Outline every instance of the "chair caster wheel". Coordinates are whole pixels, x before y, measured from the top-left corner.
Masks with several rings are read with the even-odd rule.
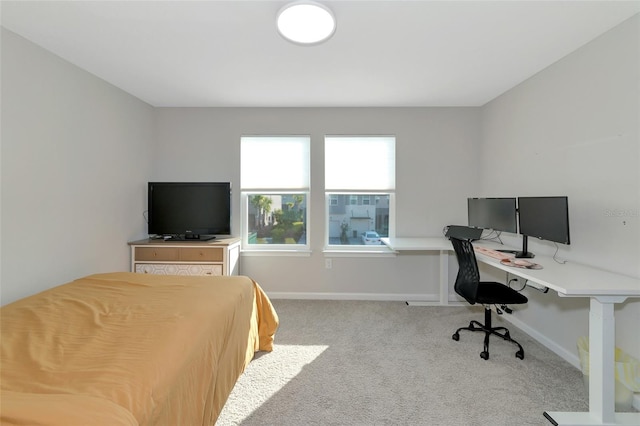
[[[520,350],[515,354],[516,358],[522,359],[520,360],[524,359],[524,352],[521,350]]]
[[[480,357],[485,360],[489,359],[489,353],[486,351],[484,351],[480,353]]]
[[[452,335],[452,339],[456,341],[459,341],[459,337],[460,339],[459,333],[455,333]]]

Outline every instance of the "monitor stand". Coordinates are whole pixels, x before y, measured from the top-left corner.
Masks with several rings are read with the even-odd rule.
[[[528,251],[528,237],[527,235],[523,235],[523,247],[522,251],[518,252],[515,253],[515,257],[518,258],[533,258],[536,256],[532,253]]]
[[[514,255],[520,253],[520,252],[521,251],[517,250],[499,249],[498,252],[514,254]]]

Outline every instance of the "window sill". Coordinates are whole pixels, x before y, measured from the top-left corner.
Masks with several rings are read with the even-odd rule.
[[[392,250],[385,246],[381,246],[381,247],[373,249],[354,249],[338,248],[330,247],[323,250],[324,257],[396,257],[396,252]]]
[[[263,256],[280,256],[303,257],[311,257],[311,250],[306,249],[304,250],[297,250],[275,249],[264,250],[252,249],[242,249],[241,252],[241,256],[249,256],[247,257],[256,256],[256,257]]]

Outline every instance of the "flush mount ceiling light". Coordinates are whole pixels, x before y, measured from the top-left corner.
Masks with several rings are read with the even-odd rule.
[[[327,40],[334,34],[336,27],[336,22],[333,14],[330,9],[323,5],[312,1],[297,1],[284,6],[279,12],[277,18],[277,27],[280,34],[286,39],[294,43],[305,45],[311,45],[321,43]]]

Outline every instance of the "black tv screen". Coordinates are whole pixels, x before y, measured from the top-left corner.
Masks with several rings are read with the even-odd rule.
[[[518,197],[518,205],[520,232],[522,235],[569,245],[570,244],[569,229],[568,200],[567,196],[549,196],[545,197]]]
[[[227,182],[148,182],[148,234],[153,235],[169,236],[174,239],[210,239],[216,235],[231,235],[231,184]]]
[[[468,222],[469,226],[474,227],[512,233],[517,233],[517,218],[516,197],[510,198],[468,198]]]

